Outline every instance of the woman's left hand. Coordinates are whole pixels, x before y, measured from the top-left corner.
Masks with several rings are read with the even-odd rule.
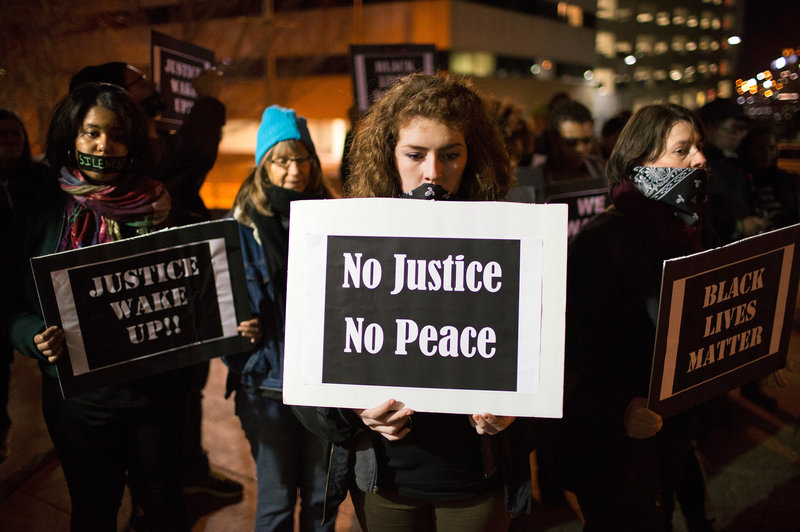
[[[244,338],[249,338],[251,343],[256,344],[261,342],[263,334],[260,317],[255,317],[249,320],[243,321],[236,327],[238,331]]]
[[[782,388],[788,386],[789,382],[789,373],[793,371],[793,365],[791,361],[787,359],[785,367],[777,370],[761,381],[762,385],[768,388]]]
[[[478,434],[483,434],[494,435],[506,429],[516,418],[512,416],[497,416],[487,413],[481,414],[474,414],[469,417],[470,424],[473,426]]]

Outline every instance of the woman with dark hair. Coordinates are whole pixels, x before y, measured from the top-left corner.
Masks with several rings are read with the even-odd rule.
[[[297,116],[294,110],[272,105],[265,110],[258,130],[255,155],[256,167],[241,185],[233,204],[233,216],[238,221],[251,309],[256,318],[242,322],[238,329],[258,347],[252,353],[223,357],[229,369],[226,391],[235,393],[235,408],[255,459],[258,490],[255,530],[265,532],[293,531],[296,502],[300,496],[299,527],[301,531],[333,531],[334,520],[321,524],[325,494],[325,474],[322,461],[326,443],[305,429],[282,399],[284,330],[290,203],[296,200],[322,198],[324,193],[321,167],[304,118]]]
[[[175,373],[162,374],[63,398],[60,391],[55,363],[64,353],[64,331],[56,325],[45,328],[30,269],[25,267],[30,257],[65,251],[148,233],[166,225],[171,200],[163,185],[144,176],[139,170],[147,167],[147,139],[144,116],[123,89],[112,85],[90,83],[75,88],[55,108],[48,132],[47,157],[53,177],[60,191],[30,210],[17,232],[18,279],[23,280],[9,317],[13,345],[23,354],[38,359],[43,374],[42,395],[43,415],[64,471],[72,503],[71,530],[117,530],[117,517],[126,479],[142,513],[140,524],[146,530],[187,530],[180,472],[180,410],[184,384]]]
[[[524,443],[526,421],[487,413],[469,415],[414,412],[393,398],[368,409],[295,408],[308,427],[335,443],[329,467],[329,498],[344,494],[333,489],[353,476],[355,485],[350,491],[360,525],[364,530],[427,531],[466,531],[506,530],[510,514],[528,511],[531,499],[529,454],[532,449]],[[358,124],[353,142],[349,191],[350,197],[400,197],[426,199],[503,200],[512,181],[512,169],[503,142],[480,97],[463,81],[451,76],[415,74],[403,78],[387,91]]]
[[[606,167],[612,206],[588,222],[570,243],[568,254],[564,420],[554,423],[556,448],[552,450],[566,488],[577,495],[587,530],[669,530],[675,495],[682,483],[694,481],[684,474],[693,458],[692,412],[681,414],[665,420],[646,406],[654,347],[663,260],[705,250],[713,244],[713,231],[705,216],[707,176],[704,163],[702,126],[692,112],[677,105],[650,105],[637,111],[623,129]],[[694,514],[681,504],[692,531],[707,528],[703,513],[703,492],[700,484],[700,501],[694,501]]]
[[[31,206],[36,204],[45,190],[43,179],[44,175],[44,166],[32,160],[30,146],[26,130],[20,118],[10,110],[0,109],[0,236],[3,250],[10,249],[7,241],[14,232],[17,221]],[[7,411],[10,379],[10,366],[13,360],[13,349],[7,332],[4,330],[0,335],[0,462],[4,461],[8,452],[7,442],[11,421]],[[8,256],[4,253],[0,258],[0,279],[8,279]],[[0,322],[4,316],[9,304],[2,304]],[[8,297],[9,291],[2,291]]]

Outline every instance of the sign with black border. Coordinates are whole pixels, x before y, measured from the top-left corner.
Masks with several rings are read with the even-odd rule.
[[[68,396],[201,362],[220,355],[241,353],[253,348],[237,331],[238,322],[250,317],[237,224],[236,220],[221,220],[165,230],[147,235],[34,258],[31,262],[44,318],[48,326],[57,325],[65,330],[66,353],[56,362],[62,393]]]
[[[549,183],[545,184],[544,203],[564,203],[568,205],[568,233],[570,237],[578,233],[583,225],[587,222],[596,214],[605,211],[608,205],[608,190],[607,183],[602,179],[575,179]]]
[[[151,65],[153,80],[161,95],[164,105],[157,119],[158,123],[169,129],[178,129],[198,98],[192,82],[203,71],[212,67],[214,62],[214,52],[191,43],[179,40],[155,31],[151,31]]]
[[[648,407],[664,416],[673,415],[744,384],[764,377],[785,365],[800,272],[800,224],[746,239],[727,246],[685,257],[665,261]]]
[[[405,199],[373,198],[292,202],[283,397],[286,404],[358,408],[373,407],[392,397],[417,411],[456,413],[490,412],[499,415],[557,417],[562,415],[565,300],[566,286],[566,206],[496,202],[416,201]]]
[[[350,45],[350,52],[355,104],[360,113],[366,112],[372,103],[376,100],[401,77],[416,72],[431,74],[435,72],[436,49],[435,45],[419,44],[380,44],[378,45]]]

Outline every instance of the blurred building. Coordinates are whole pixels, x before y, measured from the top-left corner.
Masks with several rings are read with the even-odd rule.
[[[597,0],[597,76],[614,89],[623,105],[631,109],[658,98],[693,108],[699,107],[715,97],[731,97],[735,95],[734,84],[744,9],[744,0]]]
[[[34,139],[41,139],[51,106],[65,93],[70,76],[83,66],[114,60],[128,61],[146,72],[150,65],[150,29],[212,49],[226,78],[222,98],[229,110],[218,163],[209,181],[208,196],[212,205],[224,208],[252,164],[255,133],[262,108],[274,103],[294,108],[307,118],[327,175],[335,175],[348,122],[347,110],[353,104],[349,54],[350,44],[435,44],[439,67],[473,77],[479,89],[500,98],[508,98],[529,109],[542,108],[554,93],[564,91],[593,110],[599,124],[619,110],[665,98],[696,108],[715,94],[731,95],[735,48],[728,41],[740,28],[740,0],[568,0],[418,0],[394,1],[354,0],[101,0],[90,4],[47,0],[8,0],[0,11],[0,49],[8,53],[0,71],[0,99],[15,109],[28,110]]]

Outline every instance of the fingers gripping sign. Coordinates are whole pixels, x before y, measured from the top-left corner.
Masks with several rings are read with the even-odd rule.
[[[478,434],[494,435],[506,429],[516,418],[512,416],[497,416],[487,413],[475,414],[469,417],[470,424],[473,426]]]
[[[663,420],[660,415],[646,407],[647,400],[642,397],[636,397],[630,401],[624,416],[624,424],[627,435],[633,438],[640,439],[645,439],[653,436],[663,428]]]
[[[396,441],[402,439],[410,433],[412,426],[410,416],[414,413],[412,409],[405,408],[404,404],[393,399],[390,399],[380,405],[367,409],[353,409],[359,415],[366,426],[379,433],[385,438],[390,441]]]
[[[252,344],[259,344],[263,338],[263,334],[260,317],[254,317],[252,319],[240,322],[236,330],[244,337],[249,339]]]
[[[47,359],[51,363],[55,363],[63,353],[65,337],[63,329],[57,326],[50,326],[40,333],[34,336],[33,341],[36,347]]]

